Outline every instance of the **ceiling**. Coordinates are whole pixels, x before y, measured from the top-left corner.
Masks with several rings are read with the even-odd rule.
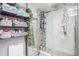
[[[64,5],[64,3],[29,3],[28,5],[32,6],[37,9],[39,9],[45,11],[58,10],[58,9],[63,7]],[[67,6],[68,4],[68,6],[72,4],[73,3],[66,3]]]

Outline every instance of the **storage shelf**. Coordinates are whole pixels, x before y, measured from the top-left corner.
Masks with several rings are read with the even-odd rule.
[[[3,3],[0,5],[1,9],[0,7],[0,12],[2,15],[6,15],[19,18],[26,19],[30,18],[29,17],[28,15],[22,15],[18,14],[19,9],[18,11],[17,8],[8,4],[5,3],[4,5]],[[25,13],[27,13],[26,11]],[[11,12],[11,10],[12,10],[12,11]]]
[[[25,37],[26,35],[22,36],[18,36],[16,37],[4,38],[0,38],[0,40],[7,39],[16,38],[21,37]]]
[[[15,14],[10,12],[1,10],[2,11],[0,11],[2,15],[5,15],[14,17],[24,19],[29,19],[29,17],[26,17]]]
[[[28,15],[26,11],[24,12],[24,11],[22,11],[21,9],[18,9],[18,8],[14,7],[15,4],[13,3],[13,4],[8,4],[8,5],[6,3],[4,4],[3,3],[0,3],[0,23],[1,25],[0,25],[0,31],[1,33],[0,33],[0,40],[6,41],[5,40],[16,40],[19,39],[20,37],[23,37],[22,41],[25,40],[25,43],[24,44],[25,44],[26,51],[25,52],[27,56],[27,37],[28,37],[28,33],[26,32],[28,30],[28,28],[29,27],[27,23],[27,27],[25,26],[26,24],[23,24],[24,26],[18,25],[18,26],[15,26],[15,24],[13,24],[14,23],[13,20],[15,20],[15,19],[20,19],[23,20],[23,22],[26,22],[30,17],[29,17],[29,14]],[[12,17],[12,19],[9,19],[13,21],[7,22],[7,24],[1,22],[5,22],[1,20],[5,20],[6,19],[6,16],[9,16]],[[7,30],[7,28],[9,28],[7,33],[5,33],[6,31],[5,30]],[[8,23],[12,26],[8,26]],[[8,33],[10,31],[11,33]],[[5,18],[3,18],[5,16]],[[10,18],[8,17],[8,19]],[[8,36],[7,34],[9,34]],[[13,19],[13,18],[15,18]],[[22,30],[24,30],[22,31]],[[1,38],[1,37],[3,37]],[[8,38],[8,37],[10,37]],[[12,23],[11,23],[12,22]],[[11,23],[11,24],[10,23]],[[5,29],[4,29],[5,28]],[[20,29],[21,29],[21,30]],[[16,33],[17,32],[17,33]],[[9,41],[8,41],[9,42]],[[12,41],[11,42],[12,42]],[[18,43],[18,42],[17,42]]]
[[[28,25],[27,27],[15,26],[0,26],[2,28],[28,28]]]

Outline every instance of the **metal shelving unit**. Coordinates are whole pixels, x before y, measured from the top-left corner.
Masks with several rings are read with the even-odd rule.
[[[23,19],[27,21],[26,19],[28,19],[29,17],[26,16],[26,17],[25,16],[18,15],[19,14],[11,13],[11,12],[9,12],[2,9],[2,5],[3,5],[3,3],[0,3],[0,15],[11,16],[11,17],[16,17],[17,18]],[[24,30],[27,30],[28,26],[27,27],[23,27],[23,26],[15,26],[12,24],[12,26],[0,26],[0,28],[24,28]],[[25,37],[25,44],[26,46],[25,47],[26,47],[26,55],[27,55],[27,37],[28,37],[28,35],[24,35],[24,36],[17,36],[17,37]],[[2,39],[8,39],[8,38],[0,38],[2,40]],[[11,37],[11,38],[16,38],[16,37]],[[0,17],[0,21],[2,18]],[[17,8],[13,6],[12,7]],[[10,39],[10,38],[9,39]]]

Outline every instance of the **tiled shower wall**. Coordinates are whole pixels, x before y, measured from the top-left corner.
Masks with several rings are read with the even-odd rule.
[[[47,19],[47,24],[46,28],[47,26],[46,30],[47,28],[46,32],[46,36],[47,34],[46,39],[46,47],[50,49],[51,51],[52,49],[52,53],[50,54],[55,55],[59,55],[57,56],[62,55],[75,55],[75,45],[74,32],[75,20],[75,16],[69,16],[69,23],[67,31],[67,35],[65,36],[64,36],[62,31],[60,30],[62,30],[61,26],[62,26],[61,22],[63,18],[63,9],[61,9],[57,11],[53,11],[48,14]],[[72,12],[76,13],[75,10]],[[70,12],[71,14],[73,13],[71,12]],[[74,7],[73,5],[72,7]]]

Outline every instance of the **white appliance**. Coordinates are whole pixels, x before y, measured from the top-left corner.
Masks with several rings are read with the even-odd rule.
[[[22,43],[21,43],[14,45],[10,45],[9,48],[9,56],[25,56],[24,51],[24,44]]]

